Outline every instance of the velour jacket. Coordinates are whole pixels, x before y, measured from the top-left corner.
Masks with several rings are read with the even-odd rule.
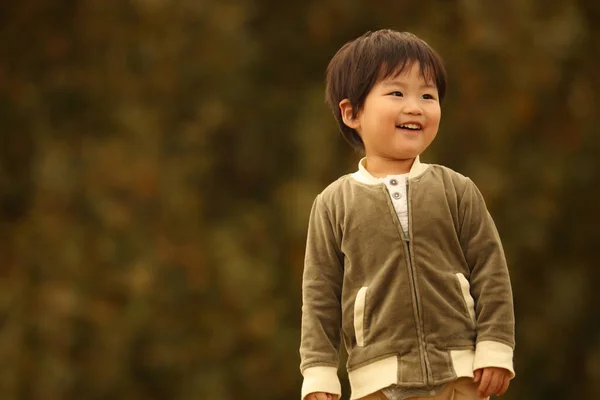
[[[316,197],[310,214],[302,288],[301,371],[303,375],[302,398],[313,392],[325,392],[341,395],[341,386],[337,375],[339,346],[343,339],[348,355],[347,368],[353,399],[358,399],[393,384],[412,388],[438,385],[464,377],[472,377],[474,370],[485,367],[500,367],[509,370],[513,378],[514,316],[511,285],[505,257],[498,233],[480,192],[470,179],[444,166],[423,164],[417,157],[411,168],[407,181],[409,235],[404,234],[385,184],[370,175],[361,162],[356,173],[346,175],[331,184]]]

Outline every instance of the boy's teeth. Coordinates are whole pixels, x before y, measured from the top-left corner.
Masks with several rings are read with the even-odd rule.
[[[403,128],[414,129],[420,129],[420,126],[416,124],[403,124],[399,127]]]

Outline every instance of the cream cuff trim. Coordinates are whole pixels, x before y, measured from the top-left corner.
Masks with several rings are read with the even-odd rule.
[[[308,394],[316,392],[323,392],[341,396],[341,384],[337,374],[337,368],[335,367],[317,366],[308,368],[303,371],[304,380],[302,386],[301,395],[301,399],[304,399]]]
[[[513,349],[509,346],[500,342],[490,341],[481,341],[476,344],[475,357],[473,364],[473,370],[488,367],[495,367],[507,369],[511,374],[511,379],[515,377],[515,374],[513,364]]]

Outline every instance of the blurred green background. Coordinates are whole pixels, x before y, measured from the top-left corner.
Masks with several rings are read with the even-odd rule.
[[[450,78],[439,137],[423,157],[424,162],[445,164],[471,177],[483,192],[503,238],[513,280],[517,321],[516,377],[505,399],[600,399],[600,285],[599,256],[600,146],[600,3],[595,0],[447,0],[361,1],[185,0],[5,0],[0,5],[0,399],[245,399],[278,400],[299,398],[301,379],[299,369],[300,290],[306,225],[314,196],[336,177],[355,169],[358,158],[338,134],[335,121],[324,103],[324,69],[340,45],[370,29],[389,28],[411,31],[427,40],[444,57]]]

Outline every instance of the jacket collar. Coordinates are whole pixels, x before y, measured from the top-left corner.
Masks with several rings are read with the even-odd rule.
[[[352,177],[356,180],[362,183],[374,185],[377,184],[381,184],[381,180],[371,175],[367,170],[364,165],[366,164],[366,157],[360,160],[358,164],[358,171],[352,174]],[[429,167],[429,164],[421,163],[418,155],[414,161],[408,175],[408,180],[419,176]]]

